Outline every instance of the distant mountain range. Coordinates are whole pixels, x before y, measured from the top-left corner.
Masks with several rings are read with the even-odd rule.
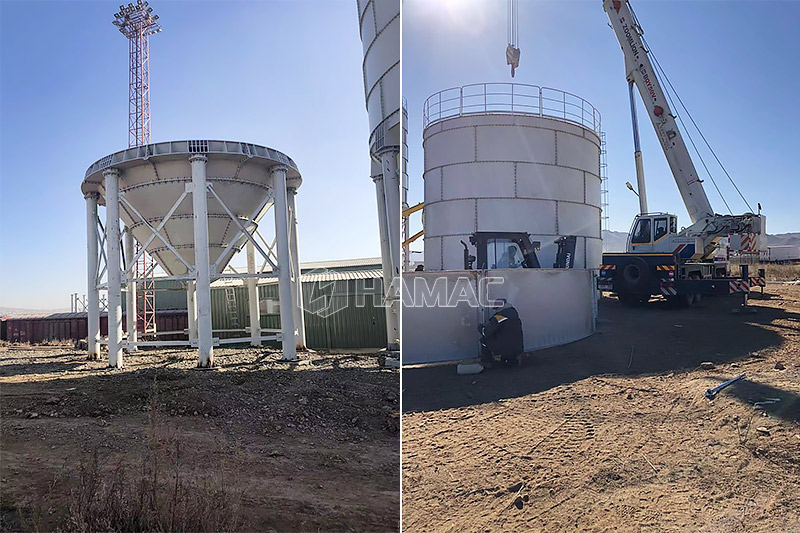
[[[626,247],[627,237],[627,232],[611,231],[604,230],[602,233],[603,241],[603,249],[607,252],[624,252]],[[767,236],[767,245],[795,245],[800,244],[800,232],[791,232],[793,233],[776,234]]]

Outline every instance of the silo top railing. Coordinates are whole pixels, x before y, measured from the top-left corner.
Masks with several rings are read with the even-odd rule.
[[[592,130],[599,135],[601,131],[601,115],[589,102],[574,94],[556,89],[525,84],[496,82],[472,84],[448,89],[435,93],[426,100],[423,107],[423,129],[441,120],[468,115],[497,114],[528,115],[557,118],[571,122]]]

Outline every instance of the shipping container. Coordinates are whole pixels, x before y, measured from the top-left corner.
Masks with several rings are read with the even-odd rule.
[[[768,246],[768,261],[772,263],[787,263],[800,262],[800,244],[795,245],[772,245]]]

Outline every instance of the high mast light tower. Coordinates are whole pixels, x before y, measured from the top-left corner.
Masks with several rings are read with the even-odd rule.
[[[138,0],[136,4],[130,3],[126,6],[120,4],[120,11],[114,15],[116,19],[112,22],[129,41],[129,147],[139,146],[150,143],[149,60],[149,36],[162,31],[158,19],[158,15],[153,15],[153,9],[149,7],[147,1]]]
[[[136,4],[121,5],[112,22],[129,41],[129,111],[128,130],[129,147],[142,146],[151,142],[150,129],[149,44],[149,36],[162,31],[158,21],[159,16],[154,14],[147,1],[137,0]],[[132,327],[132,322],[130,329],[138,330],[145,334],[152,334],[156,333],[155,282],[153,276],[156,265],[153,257],[146,252],[139,255],[134,270],[135,278],[144,280],[138,284],[132,282],[127,290],[136,304],[132,310],[129,306],[129,314],[136,316],[136,328]],[[135,246],[137,253],[141,245],[137,242]],[[127,244],[133,248],[133,238]],[[131,338],[136,342],[136,334]]]

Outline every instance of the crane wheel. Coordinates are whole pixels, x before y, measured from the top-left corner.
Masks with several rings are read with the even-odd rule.
[[[632,303],[646,303],[649,299],[651,292],[651,287],[653,274],[650,266],[641,257],[634,257],[629,259],[619,267],[617,276],[617,282],[620,286],[619,294],[620,300],[627,299]]]

